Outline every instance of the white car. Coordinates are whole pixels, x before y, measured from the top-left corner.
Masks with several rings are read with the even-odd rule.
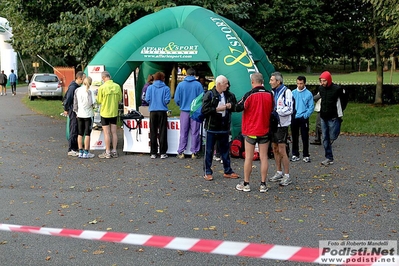
[[[57,76],[57,75],[49,73],[35,73],[32,77],[30,82],[28,86],[28,94],[30,101],[34,100],[34,98],[39,97],[55,97],[62,100],[62,89],[60,81]]]

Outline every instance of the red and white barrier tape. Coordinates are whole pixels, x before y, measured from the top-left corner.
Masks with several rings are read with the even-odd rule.
[[[171,249],[226,255],[237,256],[242,256],[266,259],[295,261],[300,262],[321,263],[320,248],[315,248],[275,245],[215,240],[164,236],[137,234],[85,230],[67,229],[50,228],[27,226],[4,224],[0,224],[0,230],[4,231],[28,233],[55,236],[101,241],[153,247]],[[365,265],[382,265],[375,263],[362,264]],[[340,263],[335,262],[334,265],[344,265],[344,262]]]

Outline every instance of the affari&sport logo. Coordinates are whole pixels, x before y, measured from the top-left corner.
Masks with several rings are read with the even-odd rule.
[[[366,263],[382,263],[385,265],[397,265],[397,241],[389,240],[319,240],[320,255],[319,264],[340,264],[359,265],[363,265]]]

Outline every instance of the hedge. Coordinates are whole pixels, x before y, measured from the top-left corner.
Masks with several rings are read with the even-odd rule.
[[[367,84],[363,85],[355,84],[338,84],[345,89],[349,96],[349,101],[359,103],[374,103],[376,89],[376,85],[371,85]],[[399,103],[399,85],[383,85],[383,90],[382,94],[383,104],[395,104]],[[307,85],[307,89],[309,89],[314,95],[317,91],[319,85],[315,85]],[[296,85],[287,85],[291,90],[296,89]]]

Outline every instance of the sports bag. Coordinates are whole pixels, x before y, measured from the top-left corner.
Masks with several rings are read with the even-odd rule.
[[[204,120],[204,116],[202,113],[202,104],[203,100],[204,92],[203,92],[195,98],[192,102],[190,108],[190,118],[200,123],[202,123]]]
[[[243,153],[245,150],[244,138],[242,134],[238,134],[232,141],[230,147],[230,153],[232,157],[239,158],[243,158]]]
[[[129,131],[133,129],[138,129],[138,133],[141,134],[141,120],[145,118],[144,117],[141,113],[136,110],[129,110],[128,113],[120,115],[120,119],[122,120],[124,125],[128,128],[129,128]],[[124,120],[130,120],[132,119],[136,120],[136,127],[133,128],[128,125]]]

